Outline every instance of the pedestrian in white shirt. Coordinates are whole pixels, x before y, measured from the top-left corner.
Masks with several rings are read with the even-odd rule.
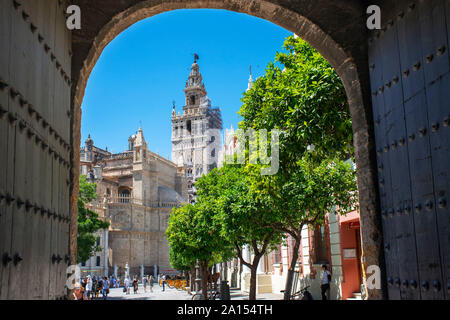
[[[87,276],[86,283],[86,296],[89,301],[90,299],[90,298],[92,290],[92,281],[90,276]]]
[[[327,300],[327,298],[326,294],[330,287],[331,278],[331,274],[328,270],[326,265],[322,265],[323,274],[322,277],[321,288],[322,300]]]

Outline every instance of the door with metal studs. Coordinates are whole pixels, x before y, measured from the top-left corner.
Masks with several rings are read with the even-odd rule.
[[[384,19],[382,30],[373,32],[369,41],[369,66],[377,156],[386,267],[389,299],[450,299],[450,214],[449,210],[450,174],[450,74],[449,62],[450,1],[444,0],[413,1],[398,7]]]

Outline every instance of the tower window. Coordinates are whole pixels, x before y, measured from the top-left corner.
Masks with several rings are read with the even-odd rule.
[[[98,256],[96,258],[96,266],[99,267],[100,266],[100,262],[101,258],[102,257]]]
[[[191,132],[192,127],[191,120],[188,120],[187,123],[187,130],[190,134]]]
[[[190,99],[191,105],[195,105],[196,101],[196,97],[195,96],[191,96]]]

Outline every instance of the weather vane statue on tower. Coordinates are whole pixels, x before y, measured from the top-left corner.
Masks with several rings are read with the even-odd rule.
[[[196,53],[194,53],[194,63],[198,62],[196,61],[199,60],[199,55]]]

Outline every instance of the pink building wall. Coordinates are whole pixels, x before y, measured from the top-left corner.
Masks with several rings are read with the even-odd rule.
[[[343,280],[341,286],[342,294],[342,298],[345,299],[353,297],[353,293],[360,292],[360,272],[359,268],[360,258],[360,253],[357,249],[357,258],[344,259],[344,249],[349,249],[358,248],[359,237],[357,237],[357,233],[359,230],[359,217],[358,212],[354,211],[344,216],[340,217],[339,221],[340,229],[341,255],[342,262]]]

